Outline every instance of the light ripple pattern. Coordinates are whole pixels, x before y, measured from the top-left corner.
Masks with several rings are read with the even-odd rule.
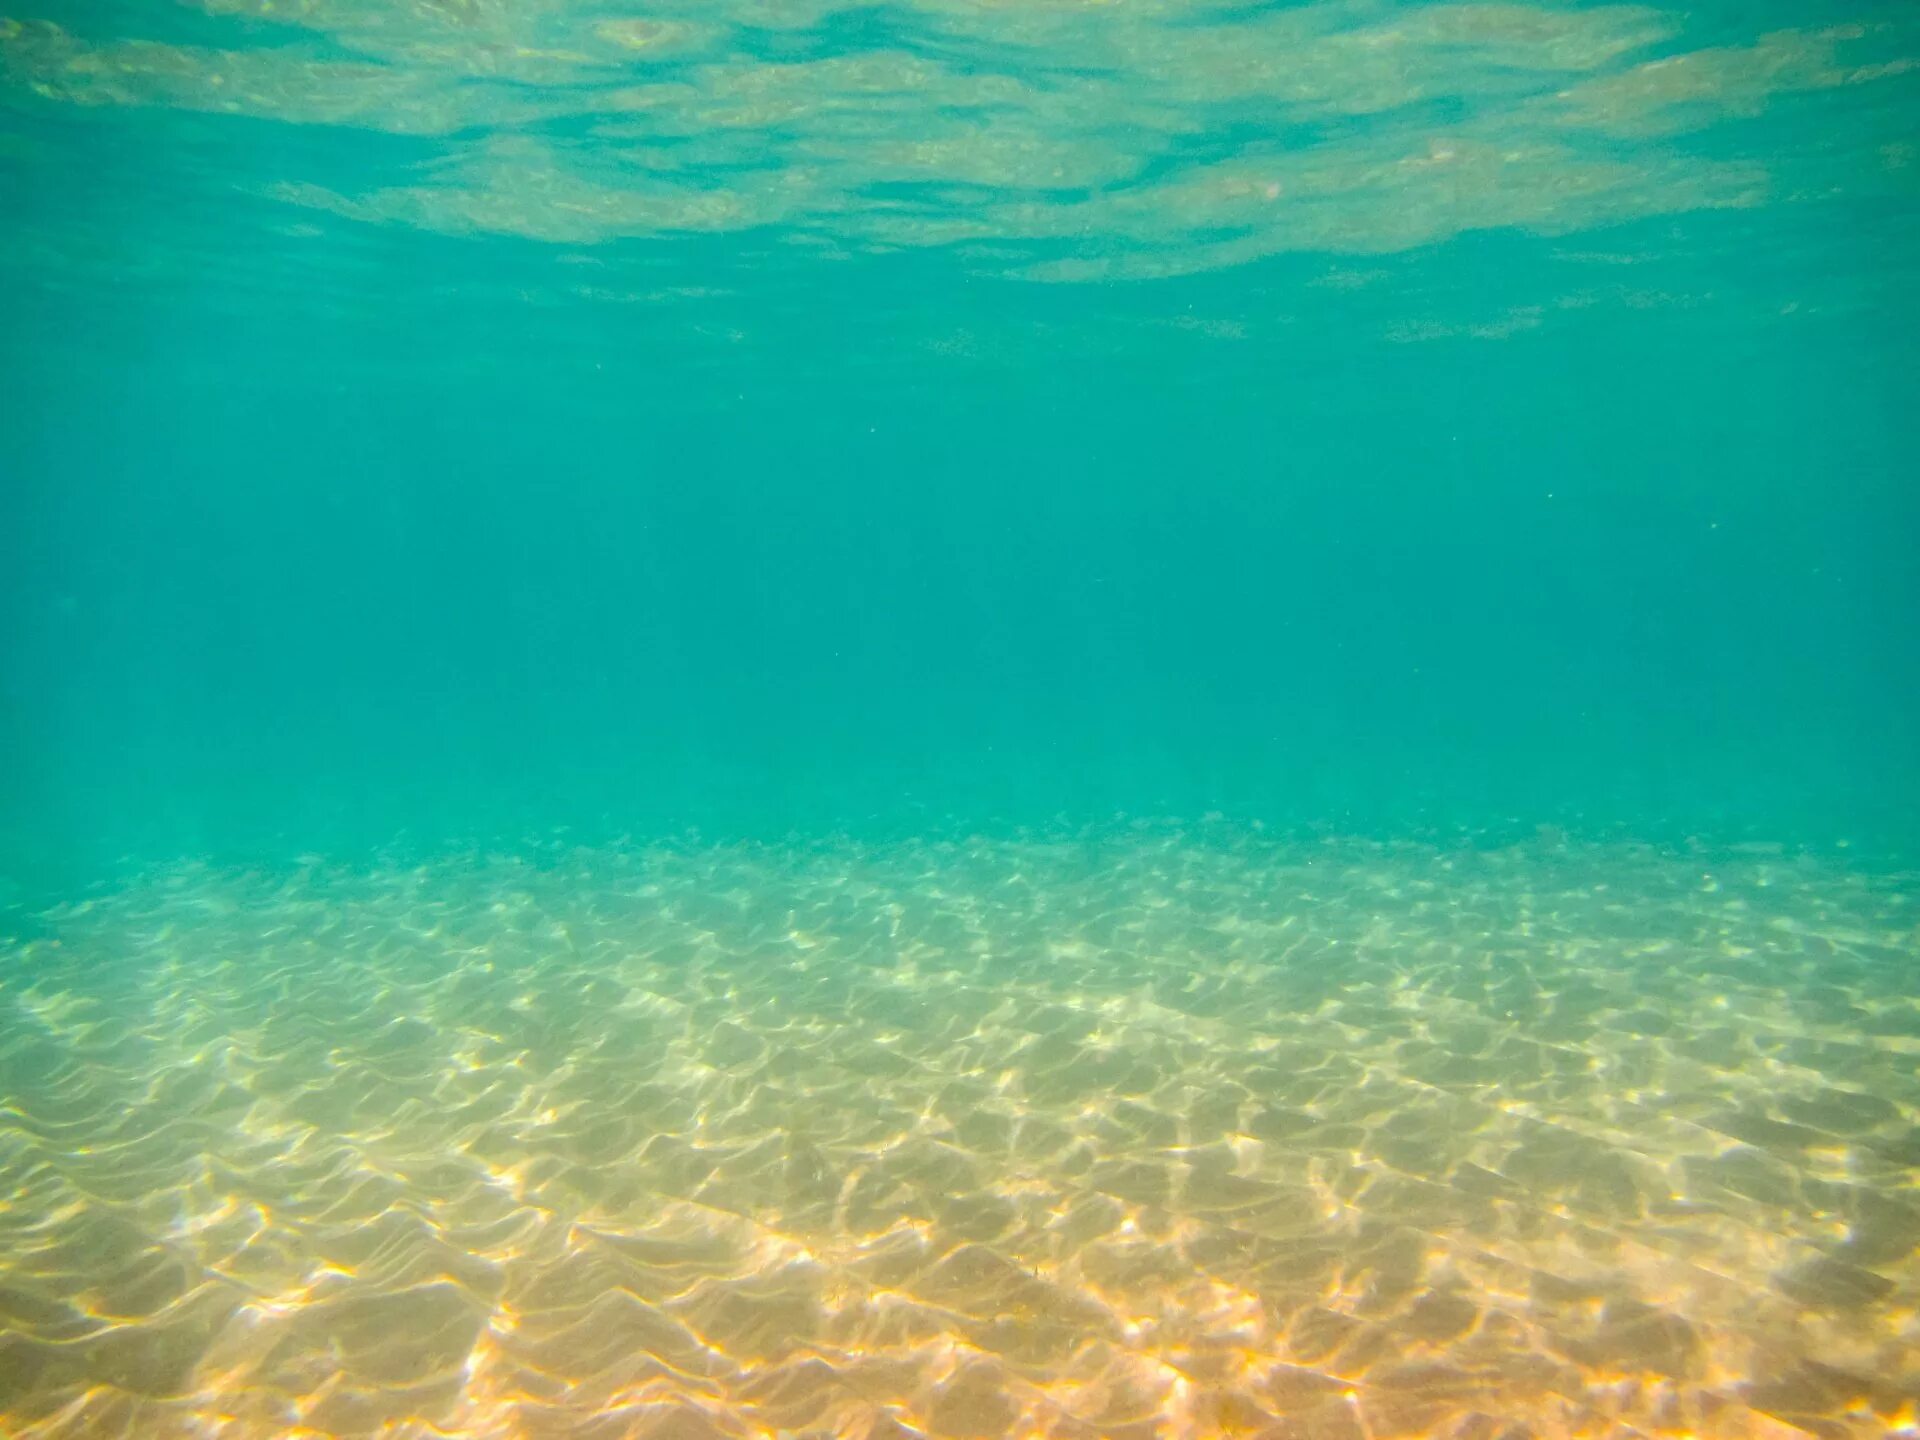
[[[1119,827],[1093,834],[886,846],[562,848],[275,875],[181,867],[62,908],[0,961],[0,1431],[15,1437],[821,1437],[1075,1440],[1882,1436],[1912,1429],[1920,1393],[1920,1014],[1911,879],[1824,856],[1540,842],[1501,850]]]

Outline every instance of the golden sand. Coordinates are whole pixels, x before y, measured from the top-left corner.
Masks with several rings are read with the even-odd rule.
[[[1087,839],[887,847],[593,849],[278,877],[185,868],[65,908],[0,961],[0,1432],[16,1437],[809,1437],[1078,1440],[1882,1436],[1913,1426],[1920,1393],[1920,969],[1910,885],[1826,859],[1554,845],[1486,852],[1120,831]]]

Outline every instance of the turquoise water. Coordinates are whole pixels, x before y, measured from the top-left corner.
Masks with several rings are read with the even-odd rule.
[[[95,4],[21,10],[0,39],[0,185],[5,188],[6,832],[23,860],[85,874],[122,853],[270,855],[552,827],[752,835],[1207,813],[1380,833],[1552,822],[1652,836],[1707,831],[1806,842],[1910,838],[1916,788],[1915,186],[1916,28],[1904,7],[1193,6],[755,5],[635,13],[596,5]]]
[[[594,0],[24,0],[0,25],[0,1433],[26,1440],[668,1440],[1620,1440],[1868,1440],[1920,1433],[1920,724],[1920,18],[1897,0],[1704,5],[673,0],[643,11]]]

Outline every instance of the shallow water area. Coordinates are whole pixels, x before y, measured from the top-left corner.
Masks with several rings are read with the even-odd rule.
[[[1920,6],[1898,0],[1672,5],[1561,0],[160,0],[19,0],[0,29],[0,1440],[1920,1440],[1920,564]]]
[[[1271,838],[1248,832],[1118,827],[1053,835],[890,844],[554,846],[383,868],[167,869],[59,908],[0,960],[0,1423],[17,1436],[1163,1437],[1880,1436],[1913,1426],[1920,1397],[1920,1013],[1913,875],[1833,854],[1539,840],[1507,847]]]

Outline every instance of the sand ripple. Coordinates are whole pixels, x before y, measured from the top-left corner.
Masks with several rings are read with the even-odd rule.
[[[0,956],[0,1431],[19,1436],[860,1437],[1344,1440],[1660,1435],[1869,1437],[1913,1425],[1920,1396],[1920,922],[1907,881],[1805,857],[1546,845],[1484,852],[1123,831],[1055,840],[890,847],[552,849],[403,868],[267,876],[183,868],[57,911],[45,937]]]

